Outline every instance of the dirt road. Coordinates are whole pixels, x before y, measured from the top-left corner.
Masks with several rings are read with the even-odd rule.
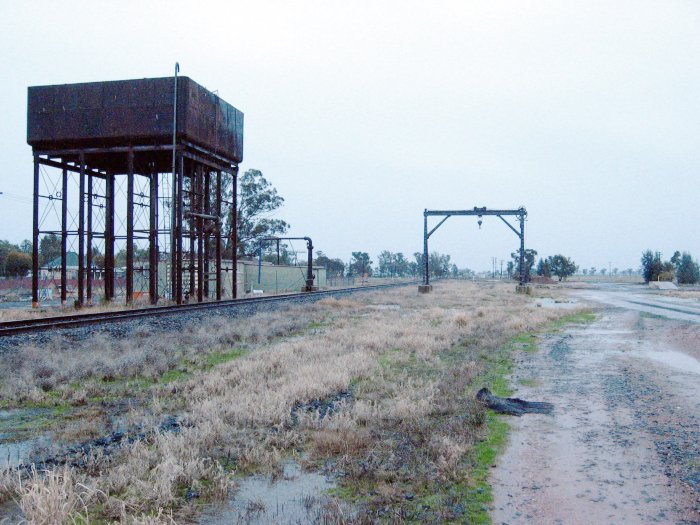
[[[493,523],[564,523],[568,524],[641,523],[700,523],[700,302],[645,292],[641,287],[604,286],[597,289],[571,291],[572,298],[595,305],[598,316],[594,323],[543,337],[538,352],[521,356],[513,378],[519,398],[551,401],[556,407],[554,416],[530,415],[510,419],[512,430],[509,443],[493,472],[494,502],[492,513]]]

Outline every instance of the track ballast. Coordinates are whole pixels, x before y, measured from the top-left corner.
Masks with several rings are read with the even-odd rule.
[[[0,337],[43,332],[51,330],[75,328],[96,325],[182,314],[201,311],[228,309],[268,303],[296,302],[300,300],[318,299],[327,296],[345,295],[358,292],[383,289],[417,284],[417,281],[374,285],[299,293],[253,298],[245,298],[180,305],[157,306],[137,309],[94,313],[78,313],[74,314],[4,322],[0,323]]]

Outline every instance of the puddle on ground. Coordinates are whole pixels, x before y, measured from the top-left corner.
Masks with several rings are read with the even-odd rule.
[[[13,468],[29,462],[29,459],[36,447],[41,445],[40,440],[9,441],[5,441],[9,438],[7,434],[0,434],[0,471],[10,468]]]
[[[378,304],[376,305],[370,305],[369,308],[380,310],[400,310],[402,306],[395,304]]]
[[[698,374],[700,374],[700,361],[688,355],[681,352],[673,351],[667,350],[669,351],[651,351],[635,352],[631,354],[637,357],[646,358],[666,365],[677,370]]]
[[[304,472],[296,462],[287,462],[284,466],[284,473],[278,481],[272,483],[269,476],[252,476],[241,481],[232,499],[224,506],[213,507],[201,516],[199,523],[210,525],[238,524],[253,525],[288,525],[302,523],[324,522],[324,518],[329,511],[327,506],[330,501],[325,492],[336,486],[325,475],[312,472]],[[331,510],[333,516],[337,516],[337,506]]]
[[[580,306],[578,302],[574,301],[569,301],[557,300],[550,298],[538,298],[537,301],[537,305],[543,307],[558,309],[572,309],[576,308]]]
[[[15,467],[28,462],[33,452],[40,447],[46,447],[50,442],[49,438],[45,433],[28,437],[31,432],[30,426],[36,419],[52,413],[52,409],[33,409],[18,409],[0,410],[0,470]]]

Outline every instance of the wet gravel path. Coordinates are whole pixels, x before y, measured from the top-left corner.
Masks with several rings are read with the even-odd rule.
[[[594,323],[547,336],[542,340],[538,353],[520,355],[513,379],[517,397],[551,401],[555,406],[554,416],[532,415],[509,419],[512,429],[509,445],[493,471],[494,500],[492,516],[495,523],[700,523],[700,457],[698,447],[700,412],[700,374],[647,358],[653,351],[673,358],[675,349],[669,347],[667,335],[674,330],[678,321],[658,319],[645,324],[643,312],[605,307]]]

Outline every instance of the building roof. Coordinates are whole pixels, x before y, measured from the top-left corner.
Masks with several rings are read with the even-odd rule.
[[[66,267],[68,268],[72,267],[77,268],[79,260],[78,254],[72,251],[67,251],[66,256]],[[50,261],[46,264],[44,266],[51,268],[60,268],[62,264],[60,255]]]

